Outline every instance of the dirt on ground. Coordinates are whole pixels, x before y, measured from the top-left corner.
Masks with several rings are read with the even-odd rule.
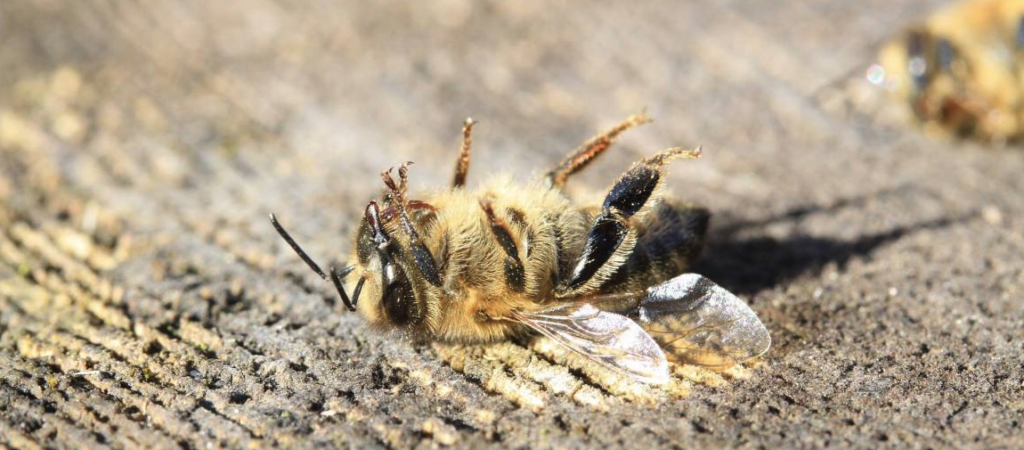
[[[932,139],[886,112],[892,103],[863,78],[881,43],[943,3],[924,1],[722,2],[331,2],[88,1],[8,0],[0,6],[0,446],[13,448],[504,447],[520,448],[673,447],[785,448],[850,447],[976,448],[1021,447],[1024,403],[1024,150]],[[470,186],[504,171],[524,180],[548,168],[584,139],[642,109],[656,121],[624,135],[616,147],[570,184],[573,195],[594,200],[632,162],[668,147],[704,145],[701,160],[673,162],[668,187],[672,196],[708,206],[713,214],[707,251],[694,269],[743,297],[767,324],[775,345],[759,363],[721,373],[678,365],[668,386],[653,388],[596,369],[546,339],[483,346],[422,345],[368,328],[280,240],[266,219],[274,211],[316,259],[344,259],[365,203],[381,190],[379,171],[411,159],[413,191],[448,184],[465,116],[477,118]]]

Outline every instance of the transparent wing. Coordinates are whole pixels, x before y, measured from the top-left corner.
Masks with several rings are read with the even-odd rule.
[[[612,312],[602,311],[590,304],[584,303],[571,303],[532,313],[514,312],[513,318],[542,334],[610,369],[621,371],[643,382],[660,384],[669,381],[669,368],[665,355],[657,343],[632,319]]]
[[[764,354],[771,346],[771,339],[767,329],[748,305],[731,293],[701,275],[692,273],[682,275],[647,289],[636,311],[640,323],[673,359],[681,362],[719,368],[725,368]]]

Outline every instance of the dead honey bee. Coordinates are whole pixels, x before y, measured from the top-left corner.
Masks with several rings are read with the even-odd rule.
[[[697,158],[701,151],[672,148],[634,163],[613,185],[601,205],[576,206],[562,190],[568,179],[609,148],[621,131],[650,121],[643,114],[634,116],[580,146],[539,179],[523,184],[499,177],[472,191],[464,187],[470,160],[473,121],[467,118],[452,185],[415,199],[408,199],[408,163],[400,165],[397,183],[390,169],[381,174],[386,188],[380,199],[369,202],[355,237],[351,265],[324,272],[271,215],[273,227],[315,273],[332,282],[345,305],[379,328],[400,330],[420,341],[486,343],[540,333],[608,368],[650,383],[664,383],[670,378],[666,350],[673,361],[723,368],[763,354],[770,347],[770,336],[758,317],[743,301],[699,274],[682,274],[701,249],[710,213],[702,207],[661,199],[667,162],[677,158]]]
[[[912,113],[929,130],[964,137],[973,136],[980,139],[1000,143],[1020,138],[1024,133],[1024,28],[1024,0],[969,0],[938,11],[924,23],[913,27],[883,48],[879,56],[879,62],[868,70],[867,77],[870,82],[884,86],[907,105]]]

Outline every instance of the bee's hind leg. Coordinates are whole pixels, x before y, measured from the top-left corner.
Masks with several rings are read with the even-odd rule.
[[[635,163],[616,181],[603,202],[601,211],[597,216],[588,234],[584,248],[567,280],[558,285],[556,293],[559,297],[573,297],[590,293],[611,277],[626,260],[636,245],[637,233],[631,221],[657,194],[664,178],[664,166],[669,160],[680,157],[695,158],[700,155],[700,148],[689,150],[673,148]]]
[[[565,183],[569,176],[583,169],[590,162],[609,148],[619,134],[626,130],[652,121],[652,119],[644,113],[629,116],[626,120],[585,142],[567,156],[555,167],[548,172],[545,177],[550,186],[561,188]]]

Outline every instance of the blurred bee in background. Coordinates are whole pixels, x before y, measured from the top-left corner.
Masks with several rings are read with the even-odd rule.
[[[1024,136],[1024,21],[1024,0],[969,0],[936,12],[925,23],[913,27],[884,47],[879,54],[879,62],[868,70],[867,77],[870,82],[883,86],[904,103],[928,131],[960,137],[971,137],[999,144]]]
[[[351,265],[324,272],[271,215],[272,225],[313,271],[333,283],[344,304],[379,328],[400,330],[418,341],[485,343],[540,333],[598,363],[648,383],[665,383],[669,378],[669,360],[724,369],[767,352],[772,340],[756,314],[740,299],[698,274],[682,274],[702,247],[709,217],[707,209],[662,198],[667,163],[675,158],[697,158],[701,151],[672,148],[633,164],[612,186],[601,205],[576,206],[562,190],[568,179],[609,148],[621,131],[650,121],[645,115],[634,116],[582,145],[539,179],[525,185],[506,178],[494,179],[473,192],[464,187],[470,162],[472,121],[467,119],[463,129],[463,141],[451,186],[425,194],[421,199],[408,199],[408,162],[399,167],[397,183],[390,169],[381,174],[386,188],[381,198],[369,202],[355,237]]]

